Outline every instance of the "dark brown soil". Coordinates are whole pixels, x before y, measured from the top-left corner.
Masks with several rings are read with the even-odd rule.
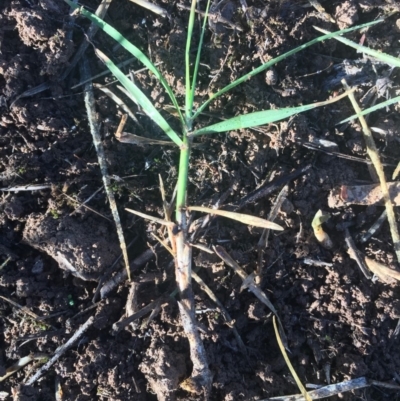
[[[53,0],[3,0],[0,5],[0,188],[42,184],[48,187],[37,191],[2,192],[0,206],[0,294],[46,319],[39,321],[0,298],[0,376],[21,357],[39,353],[53,354],[93,314],[96,322],[70,350],[33,386],[23,384],[39,367],[32,363],[0,384],[0,390],[9,393],[7,400],[55,400],[55,381],[60,380],[64,400],[199,400],[179,387],[191,372],[188,343],[181,326],[175,300],[162,301],[159,313],[146,325],[148,315],[117,332],[111,327],[131,310],[135,312],[174,288],[173,268],[166,252],[156,251],[158,256],[137,268],[132,279],[138,283],[133,305],[126,305],[130,284],[124,281],[89,310],[99,278],[123,268],[113,264],[121,252],[105,191],[101,190],[86,204],[92,209],[77,207],[103,185],[83,103],[82,87],[70,89],[79,82],[79,67],[60,80],[82,39],[89,22],[79,17],[71,26],[67,5]],[[276,221],[286,228],[282,233],[272,234],[264,255],[264,281],[260,284],[279,313],[288,338],[291,360],[303,383],[326,384],[325,368],[329,366],[331,383],[359,377],[400,384],[400,346],[395,331],[400,315],[400,286],[367,280],[345,250],[344,230],[347,226],[355,239],[375,222],[383,210],[381,206],[351,206],[329,210],[328,193],[339,186],[373,183],[366,163],[326,154],[303,145],[323,139],[336,143],[335,153],[367,159],[359,122],[339,127],[334,124],[353,113],[348,99],[334,104],[258,130],[242,130],[198,139],[191,161],[189,194],[191,204],[214,205],[224,192],[231,190],[225,204],[236,205],[264,182],[273,181],[311,163],[313,168],[289,183],[289,194]],[[365,34],[353,33],[347,37],[398,57],[400,38],[399,6],[395,0],[326,1],[321,3],[338,24],[329,22],[307,2],[248,0],[247,16],[243,12],[239,0],[227,0],[218,11],[242,30],[214,22],[205,38],[197,102],[262,63],[318,36],[312,25],[332,30],[370,21],[397,8],[397,13]],[[254,400],[298,392],[275,340],[271,314],[249,291],[240,292],[241,280],[218,260],[196,249],[193,256],[201,276],[228,310],[247,349],[248,357],[243,355],[233,333],[210,298],[194,283],[199,324],[213,376],[211,401]],[[358,85],[357,98],[362,100],[377,79],[388,75],[390,67],[363,59],[356,51],[332,40],[314,46],[276,65],[272,72],[253,78],[213,103],[198,123],[204,125],[240,114],[265,109],[294,106],[324,100],[342,91],[340,80],[345,76],[350,85]],[[124,211],[126,207],[162,217],[158,175],[162,175],[168,196],[172,195],[177,175],[178,152],[171,147],[142,147],[120,143],[114,137],[122,112],[101,91],[96,91],[96,105],[108,164],[127,242],[134,241],[128,252],[132,261],[156,242],[150,233],[157,228]],[[113,1],[105,18],[155,61],[183,104],[184,90],[184,51],[188,13],[171,0],[158,1],[172,16],[166,20],[128,1]],[[249,274],[256,268],[259,230],[217,218],[202,237],[203,245],[222,244]],[[399,110],[396,105],[370,115],[369,125],[382,129],[375,136],[389,178],[400,157]],[[392,268],[398,268],[387,223],[366,243],[355,242],[363,253]],[[134,77],[159,109],[168,105],[168,98],[154,78],[145,70]],[[319,208],[333,215],[324,226],[335,244],[331,250],[324,249],[313,236],[311,221]],[[400,400],[400,392],[372,387],[330,399],[355,400]],[[158,128],[132,105],[144,130],[130,121],[125,130],[138,135],[165,140]],[[130,56],[100,31],[92,42],[119,63]],[[242,207],[242,211],[266,218],[276,197],[278,191]],[[378,100],[398,94],[400,76],[396,68],[390,75],[391,86]],[[86,52],[93,75],[105,69],[89,45]],[[46,91],[19,98],[24,92],[46,82]],[[84,0],[82,4],[94,11],[99,2]],[[305,258],[327,263],[322,266],[304,263]],[[136,60],[128,66],[133,72],[143,67]],[[95,82],[106,83],[112,78],[96,78]],[[170,115],[169,122],[179,128]]]

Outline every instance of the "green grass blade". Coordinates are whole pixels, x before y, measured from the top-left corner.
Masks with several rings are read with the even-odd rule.
[[[400,102],[400,96],[398,96],[378,104],[364,110],[359,114],[361,115],[366,115],[370,113],[395,103]],[[346,123],[354,119],[358,118],[358,114],[355,114],[343,120],[336,124],[337,125]]]
[[[394,67],[400,67],[400,58],[395,57],[370,48],[356,43],[346,38],[341,37],[336,35],[335,39],[349,46],[355,48],[359,52],[366,54],[375,58],[382,62]],[[323,33],[328,34],[331,32],[314,26],[314,29]]]
[[[329,100],[301,106],[289,108],[285,108],[273,110],[265,110],[244,115],[240,115],[213,125],[194,131],[190,136],[197,136],[206,134],[219,133],[234,130],[254,127],[279,121],[300,113],[335,102],[348,95],[350,91],[347,91],[341,95]]]
[[[192,81],[190,92],[189,103],[189,110],[193,110],[193,105],[196,87],[197,82],[198,68],[199,70],[201,52],[203,44],[209,13],[209,9],[211,4],[211,0],[208,0],[207,3],[201,32],[196,58],[195,64]]]
[[[216,93],[211,96],[196,112],[192,118],[195,119],[208,106],[210,102],[233,88],[277,63],[296,53],[301,51],[308,47],[325,40],[333,38],[345,33],[371,26],[378,23],[383,21],[385,19],[381,19],[364,24],[327,34],[317,38],[283,54],[268,62],[263,64],[249,73],[234,81]]]
[[[125,74],[103,53],[99,50],[95,49],[96,54],[104,63],[111,72],[120,82],[131,95],[135,98],[137,102],[142,108],[145,113],[157,124],[176,145],[180,147],[183,143],[177,134],[170,126],[164,118],[153,105],[151,102],[137,86],[125,76]]]
[[[164,87],[178,113],[182,124],[184,124],[184,119],[175,96],[171,88],[165,79],[159,71],[143,52],[126,39],[126,38],[110,25],[90,12],[69,0],[63,0],[67,3],[74,9],[79,9],[79,12],[84,16],[100,27],[101,29],[115,40],[136,58],[154,74]]]
[[[190,76],[190,59],[191,41],[193,34],[194,23],[195,17],[195,11],[197,0],[192,0],[189,19],[186,45],[185,56],[185,78],[186,82],[185,95],[185,112],[186,122],[188,123],[192,116],[192,111],[190,107],[191,102],[190,99],[191,95]]]

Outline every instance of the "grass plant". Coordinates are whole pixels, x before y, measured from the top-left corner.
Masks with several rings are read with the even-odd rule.
[[[185,77],[186,87],[184,107],[181,109],[174,92],[160,72],[144,53],[103,20],[69,0],[65,0],[72,9],[76,9],[114,39],[154,74],[163,86],[169,97],[180,123],[180,131],[175,130],[136,84],[126,77],[122,71],[100,50],[95,47],[95,52],[124,87],[134,101],[164,132],[180,152],[179,167],[174,217],[171,216],[172,212],[171,206],[164,201],[165,218],[161,219],[131,210],[133,213],[167,226],[171,248],[175,262],[175,274],[180,294],[179,306],[183,327],[189,340],[191,360],[193,364],[192,375],[183,383],[182,388],[194,393],[203,393],[207,399],[212,385],[212,376],[208,366],[206,353],[198,332],[195,318],[193,293],[191,288],[192,248],[188,240],[188,223],[190,212],[197,211],[217,214],[214,210],[187,205],[189,162],[192,144],[196,137],[263,125],[283,120],[299,113],[332,103],[347,95],[348,92],[331,100],[295,107],[272,110],[265,110],[238,116],[205,127],[195,128],[196,120],[212,101],[254,76],[266,70],[282,60],[315,44],[361,28],[371,26],[381,21],[376,21],[321,36],[311,41],[285,53],[249,72],[212,95],[200,107],[194,108],[202,45],[207,28],[207,20],[210,0],[207,4],[204,18],[200,33],[197,53],[193,64],[190,56],[194,33],[195,15],[197,0],[192,0],[189,17],[185,55]],[[251,219],[248,215],[218,211],[220,215],[241,221],[245,224],[258,225],[264,228],[279,229],[278,225],[256,218]]]

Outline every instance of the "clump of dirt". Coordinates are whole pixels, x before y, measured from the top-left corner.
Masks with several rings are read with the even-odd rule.
[[[176,392],[179,388],[179,384],[187,373],[186,368],[185,356],[182,354],[177,354],[166,344],[160,343],[159,339],[155,337],[147,350],[139,367],[148,382],[151,389],[157,396],[157,399],[161,401],[172,401],[176,400]]]
[[[108,224],[95,222],[90,218],[86,220],[70,216],[60,217],[55,217],[49,214],[33,214],[28,217],[23,233],[23,241],[29,245],[45,253],[58,262],[60,268],[70,272],[75,276],[84,280],[98,280],[106,268],[111,266],[120,253],[119,244],[115,233],[110,228]]]

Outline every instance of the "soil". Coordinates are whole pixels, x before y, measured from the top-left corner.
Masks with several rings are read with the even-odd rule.
[[[189,347],[181,325],[176,301],[164,297],[151,320],[147,315],[116,331],[112,324],[174,290],[174,273],[168,253],[155,248],[156,255],[135,260],[158,243],[150,233],[161,230],[125,211],[126,207],[163,217],[158,175],[162,176],[168,197],[172,196],[177,176],[178,152],[172,147],[119,143],[114,136],[122,111],[102,92],[95,90],[97,115],[101,125],[102,140],[127,243],[131,261],[136,260],[134,276],[135,294],[127,300],[131,285],[124,279],[92,302],[99,280],[124,269],[118,260],[120,249],[85,111],[82,86],[72,89],[81,80],[76,66],[65,79],[61,79],[89,25],[86,19],[75,16],[72,23],[67,5],[53,0],[3,0],[0,5],[0,188],[19,187],[19,191],[2,191],[0,202],[0,295],[22,306],[23,310],[0,297],[0,376],[22,357],[41,352],[51,356],[92,315],[95,323],[33,386],[24,384],[39,367],[35,361],[0,384],[1,391],[8,393],[7,400],[198,400],[202,397],[187,392],[179,385],[191,374]],[[348,227],[360,251],[391,268],[398,268],[387,222],[364,244],[357,237],[369,229],[383,211],[382,206],[346,206],[329,209],[329,192],[342,186],[374,183],[366,162],[366,151],[359,122],[335,125],[342,119],[353,114],[349,100],[344,100],[256,130],[243,130],[198,138],[191,157],[189,195],[191,204],[212,206],[225,193],[224,206],[237,205],[261,185],[283,177],[311,163],[312,167],[288,183],[290,189],[276,220],[286,230],[271,234],[263,258],[263,279],[260,285],[277,310],[286,332],[292,364],[303,382],[323,385],[361,377],[400,385],[400,347],[396,329],[400,315],[400,289],[398,284],[367,280],[347,253],[344,230]],[[338,23],[331,22],[306,2],[248,0],[246,15],[239,0],[227,0],[216,11],[232,23],[211,22],[204,41],[196,105],[236,78],[265,62],[318,36],[313,24],[332,31],[372,20],[391,11],[398,11],[383,23],[363,33],[347,34],[350,39],[394,56],[399,55],[400,27],[399,5],[395,0],[321,1],[323,7]],[[211,401],[254,400],[299,392],[277,345],[270,311],[247,290],[241,291],[241,280],[217,258],[195,248],[194,259],[201,276],[229,312],[246,347],[245,355],[219,310],[197,284],[193,283],[199,326],[213,376]],[[378,90],[379,98],[398,95],[400,77],[398,70],[366,59],[343,44],[330,40],[309,48],[276,65],[269,73],[258,75],[215,101],[198,121],[199,127],[246,112],[320,102],[343,91],[340,81],[345,76],[349,84],[358,86],[356,98],[367,103],[367,92],[386,76],[388,85]],[[184,53],[188,15],[174,0],[158,1],[170,15],[165,19],[129,1],[113,1],[105,19],[152,58],[176,92],[180,103],[184,100]],[[256,269],[260,230],[220,218],[214,220],[200,238],[203,245],[221,244],[249,274]],[[369,126],[380,128],[374,134],[387,175],[391,177],[400,155],[398,104],[370,115]],[[334,400],[398,400],[400,392],[374,386],[330,398]],[[158,108],[165,109],[169,101],[157,80],[146,71],[135,74],[135,79]],[[125,131],[150,138],[165,140],[159,129],[130,102],[141,125],[129,121]],[[318,209],[332,213],[324,227],[334,244],[326,250],[315,238],[310,224]],[[281,187],[241,208],[243,212],[267,218]],[[102,32],[98,32],[91,43],[119,62],[131,57]],[[86,51],[93,76],[105,70],[90,45]],[[319,151],[320,140],[334,142],[334,155]],[[26,97],[21,94],[42,84],[47,89]],[[140,62],[133,61],[124,72],[141,70]],[[90,10],[96,9],[98,2],[85,0],[81,3]],[[179,129],[174,117],[163,111],[171,125]],[[111,77],[95,78],[96,83],[110,83]],[[41,184],[44,188],[32,191],[25,186]],[[27,309],[45,319],[32,318]],[[54,390],[58,380],[63,393]],[[198,43],[198,24],[193,40]],[[86,207],[78,206],[90,197]]]

